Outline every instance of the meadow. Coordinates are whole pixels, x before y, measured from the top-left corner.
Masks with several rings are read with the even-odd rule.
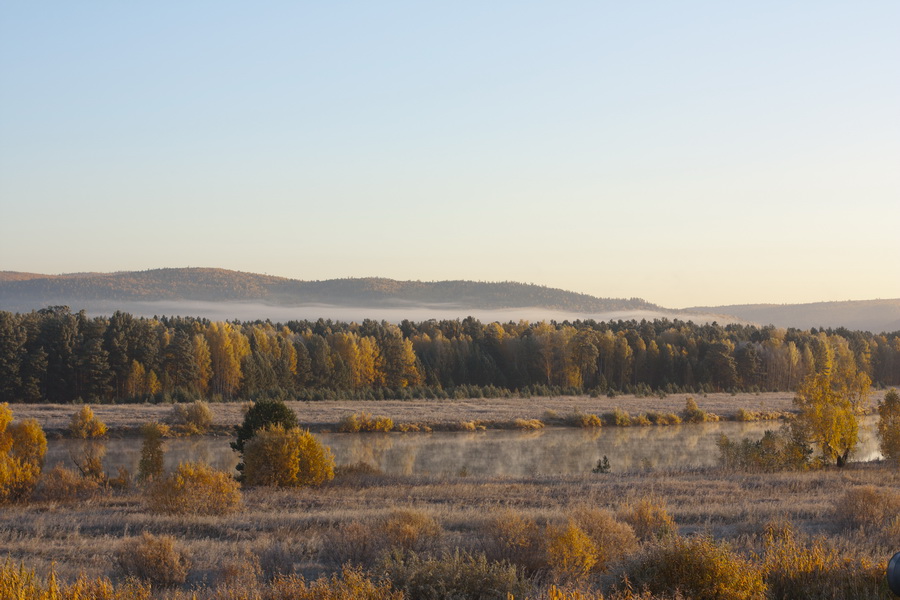
[[[89,597],[308,598],[394,597],[427,598],[550,598],[890,598],[882,577],[887,560],[900,546],[900,472],[894,463],[880,461],[806,471],[744,472],[722,467],[655,469],[556,476],[503,477],[388,475],[364,464],[337,469],[335,478],[319,486],[284,489],[262,486],[242,488],[240,508],[218,514],[167,514],[154,509],[146,486],[112,473],[104,485],[84,486],[75,481],[43,482],[31,500],[6,505],[0,513],[0,555],[40,576],[54,572],[61,582],[109,580],[110,592]],[[537,419],[548,412],[681,411],[685,397],[545,398],[445,402],[291,403],[302,424],[330,430],[348,414],[368,409],[401,422],[426,422],[449,427],[458,421]],[[167,419],[172,406],[121,405],[93,407],[113,435],[126,435],[147,421]],[[712,395],[697,398],[701,408],[728,418],[739,408],[756,411],[790,410],[790,395]],[[16,418],[37,418],[50,433],[65,431],[75,406],[13,406]],[[240,405],[214,404],[213,432],[222,434],[241,421]],[[148,559],[137,546],[168,537],[172,545]],[[127,583],[136,559],[148,584]],[[680,572],[660,572],[660,563],[682,565]],[[709,577],[728,584],[711,592]],[[163,575],[183,571],[177,581],[167,581]],[[177,564],[163,560],[168,554],[183,557]],[[748,574],[732,582],[730,571]],[[361,571],[341,570],[352,563]]]

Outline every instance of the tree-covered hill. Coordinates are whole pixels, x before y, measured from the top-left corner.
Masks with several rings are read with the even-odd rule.
[[[347,306],[375,306],[448,305],[487,309],[534,307],[577,312],[593,312],[623,310],[659,310],[657,306],[640,299],[617,299],[603,298],[536,285],[511,282],[444,281],[438,282],[402,281],[380,278],[360,278],[317,281],[302,281],[266,275],[208,268],[182,268],[112,273],[86,273],[62,275],[43,275],[0,271],[0,310],[25,311],[55,305],[83,306],[85,302],[110,301],[156,301],[257,302],[287,306],[306,304],[327,304]]]

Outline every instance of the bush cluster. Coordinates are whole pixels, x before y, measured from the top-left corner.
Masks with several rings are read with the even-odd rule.
[[[69,427],[70,435],[75,438],[82,439],[93,439],[103,437],[107,432],[107,426],[100,419],[96,417],[93,411],[89,405],[84,405],[80,410],[72,415]]]
[[[186,579],[190,568],[190,562],[184,552],[177,544],[174,537],[166,535],[156,536],[145,532],[141,536],[123,540],[115,554],[116,565],[123,575],[136,578],[160,586],[170,586],[183,583]]]
[[[47,447],[47,440],[41,427],[34,419],[13,423],[13,415],[7,404],[3,402],[0,406],[0,503],[22,500],[30,496],[39,480]]]
[[[390,417],[382,416],[374,416],[366,412],[360,412],[351,414],[344,417],[341,421],[338,427],[338,431],[351,433],[362,432],[389,432],[393,430],[394,426],[394,422]]]
[[[334,457],[330,450],[319,442],[309,431],[294,427],[287,430],[281,423],[258,430],[244,445],[244,467],[243,480],[247,485],[276,486],[289,487],[319,485],[334,478]]]
[[[238,482],[228,473],[216,470],[203,463],[181,463],[174,472],[164,477],[157,478],[149,487],[146,498],[148,507],[151,512],[172,514],[204,514],[209,515],[228,514],[241,508],[241,495]]]

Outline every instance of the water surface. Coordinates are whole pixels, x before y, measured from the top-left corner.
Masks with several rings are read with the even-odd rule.
[[[777,429],[782,425],[777,422],[723,422],[659,427],[611,427],[598,429],[552,428],[529,432],[496,430],[465,432],[352,434],[333,433],[316,436],[333,450],[338,465],[367,463],[389,474],[410,475],[438,475],[515,476],[581,474],[589,472],[603,456],[607,456],[612,471],[714,466],[720,457],[715,443],[722,433],[734,439],[760,439],[767,429]],[[181,461],[203,461],[219,469],[234,471],[239,456],[230,449],[231,438],[196,437],[171,439],[165,442],[165,468],[171,470]],[[119,465],[136,474],[140,455],[141,439],[107,439],[104,467],[113,474]],[[868,417],[862,422],[860,443],[852,460],[866,461],[880,458],[874,417]],[[72,440],[51,440],[49,445],[46,463],[73,466],[71,456],[80,452],[83,442]]]

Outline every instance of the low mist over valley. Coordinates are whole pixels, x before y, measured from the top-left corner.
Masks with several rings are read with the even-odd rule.
[[[368,319],[391,321],[464,318],[470,316],[486,322],[593,319],[597,321],[675,319],[694,322],[747,323],[806,329],[818,327],[885,332],[900,330],[900,299],[782,305],[771,304],[708,306],[672,310],[638,298],[621,299],[605,298],[531,284],[509,282],[441,281],[437,282],[401,281],[383,278],[355,278],[318,281],[304,281],[266,275],[211,268],[174,268],[132,272],[50,275],[0,271],[0,309],[16,312],[27,312],[54,305],[66,305],[93,315],[107,315],[119,310],[141,316],[186,315],[215,319],[255,320],[326,319],[353,321]]]

